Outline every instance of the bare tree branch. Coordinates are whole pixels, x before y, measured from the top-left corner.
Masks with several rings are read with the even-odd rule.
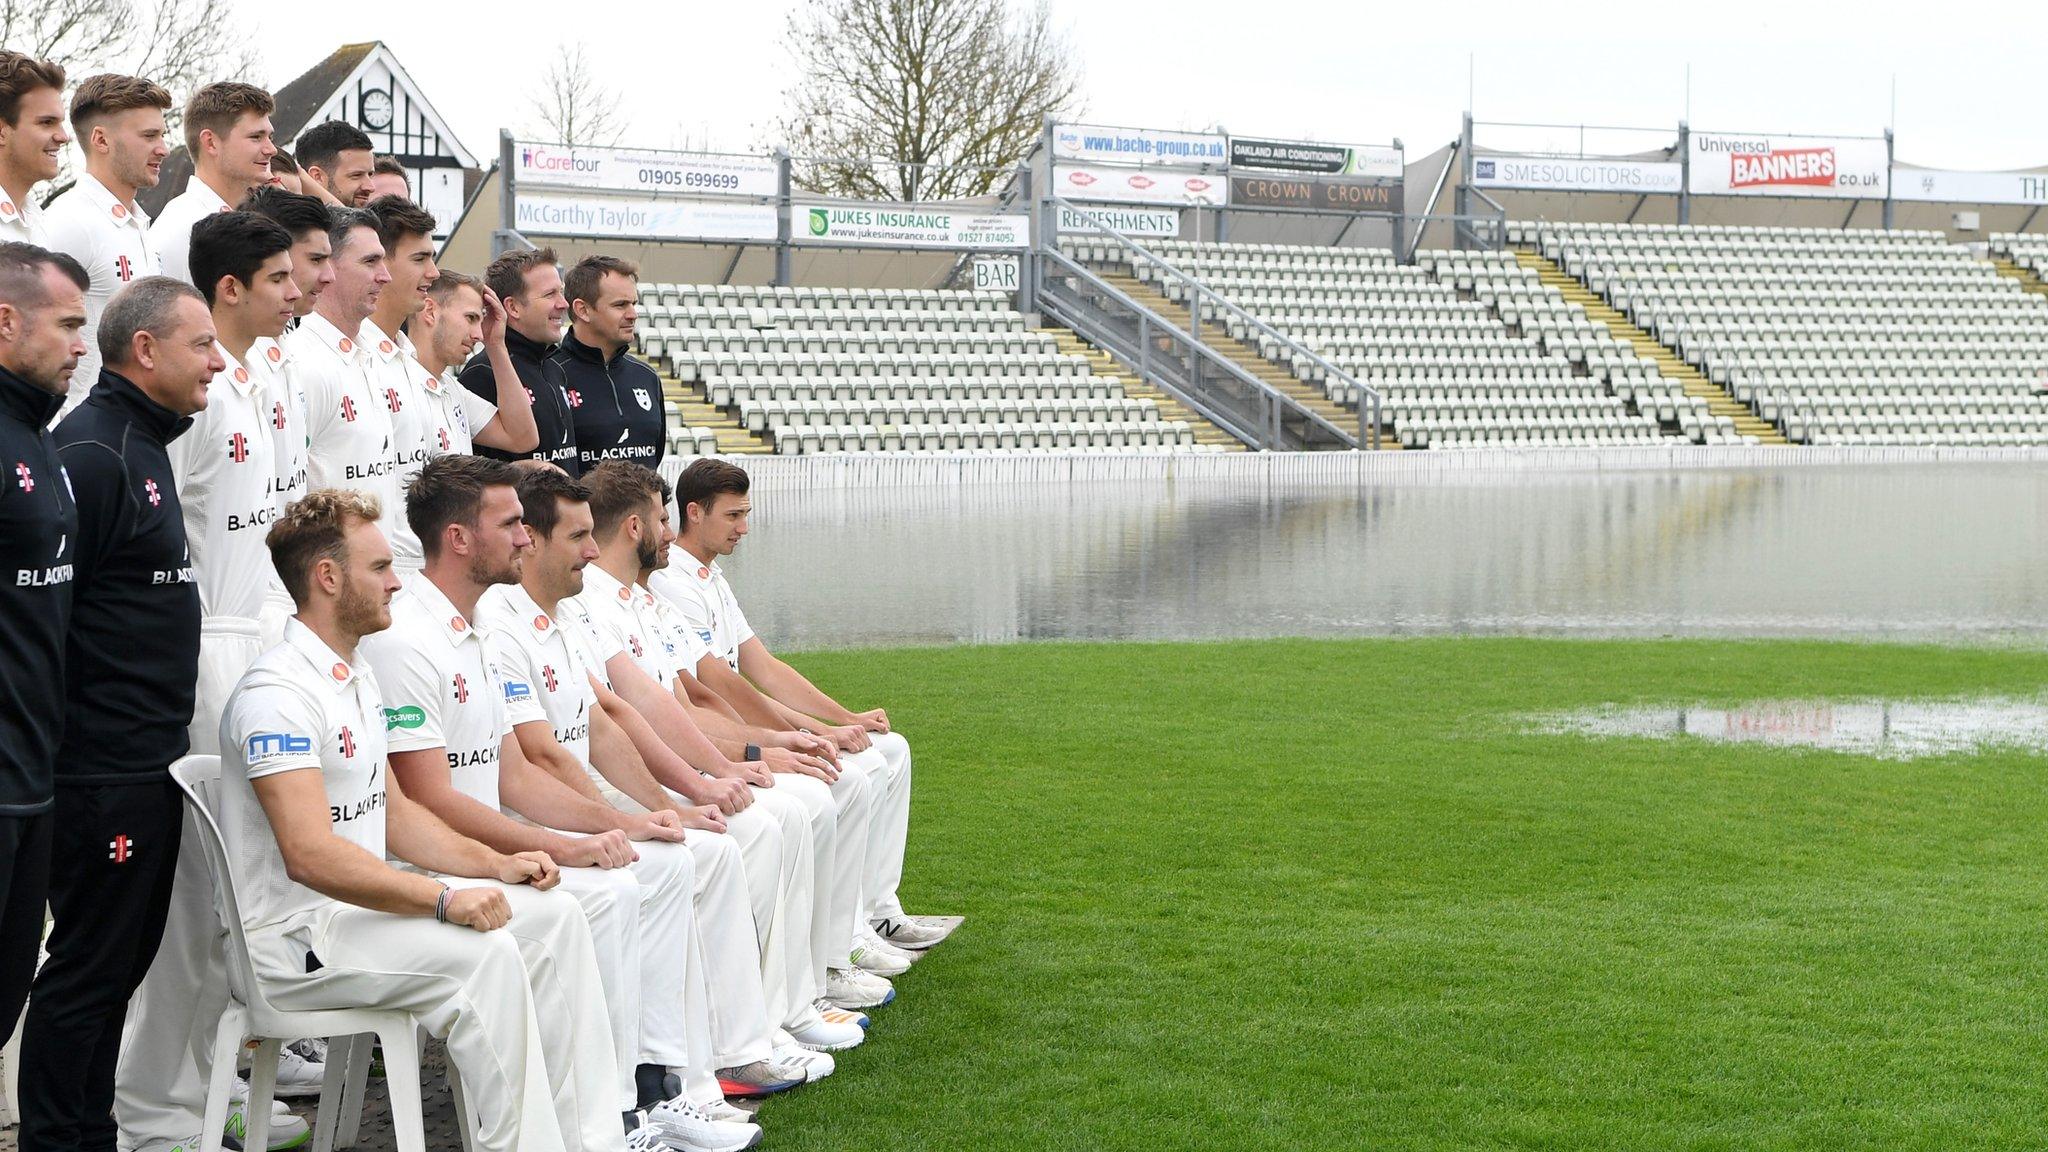
[[[1016,8],[1007,0],[813,0],[788,19],[784,40],[801,77],[789,92],[778,132],[800,158],[795,180],[814,192],[865,199],[942,200],[983,196],[994,190],[1027,155],[1046,117],[1067,118],[1080,112],[1080,70],[1067,38],[1054,30],[1043,0],[1030,9]]]
[[[599,82],[585,58],[583,44],[559,45],[557,58],[549,65],[539,92],[530,98],[531,127],[551,141],[576,146],[607,147],[617,144],[626,126],[617,93]]]

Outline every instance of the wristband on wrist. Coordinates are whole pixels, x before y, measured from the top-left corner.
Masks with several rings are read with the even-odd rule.
[[[454,891],[448,886],[443,883],[437,901],[434,915],[437,922],[445,923],[448,905]]]
[[[750,743],[745,745],[744,758],[746,762],[759,762],[762,758],[762,754],[760,745]]]

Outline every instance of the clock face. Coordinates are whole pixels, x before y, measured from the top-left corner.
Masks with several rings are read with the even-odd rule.
[[[382,89],[370,89],[362,95],[360,105],[360,118],[362,126],[368,129],[381,131],[389,128],[392,120],[393,104],[390,93]]]

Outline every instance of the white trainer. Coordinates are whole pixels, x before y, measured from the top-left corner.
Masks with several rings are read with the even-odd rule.
[[[802,1064],[806,1069],[808,1083],[814,1083],[832,1074],[836,1069],[836,1062],[829,1052],[810,1050],[797,1043],[789,1043],[774,1048],[774,1059],[781,1061]]]
[[[665,1145],[680,1152],[738,1152],[759,1143],[765,1134],[753,1124],[739,1124],[710,1119],[701,1108],[686,1098],[679,1097],[655,1105],[646,1111],[643,1130],[653,1130]]]
[[[760,1123],[755,1113],[739,1107],[720,1097],[709,1102],[697,1104],[699,1108],[710,1119],[724,1122],[753,1125]]]
[[[311,1140],[311,1131],[307,1123],[280,1101],[272,1100],[266,1152],[281,1152],[303,1146]],[[246,1084],[237,1077],[231,1089],[230,1109],[224,1126],[223,1146],[243,1150],[247,1131],[248,1088]],[[202,1146],[196,1141],[189,1146],[189,1152],[196,1152]]]
[[[871,929],[887,943],[905,950],[921,951],[932,947],[946,938],[948,931],[918,923],[910,919],[901,917],[880,917],[870,922]]]
[[[844,1050],[857,1046],[866,1040],[866,1032],[856,1025],[830,1023],[820,1017],[790,1032],[797,1045],[814,1052],[824,1052]]]
[[[867,1013],[856,1010],[843,1009],[833,1004],[827,999],[821,997],[813,1002],[813,1006],[823,1018],[830,1022],[839,1023],[850,1023],[865,1029],[871,1026],[871,1019]]]
[[[275,1091],[276,1097],[290,1099],[317,1098],[321,1093],[325,1070],[324,1064],[310,1059],[300,1051],[298,1045],[281,1047],[279,1052]]]
[[[902,959],[892,951],[886,951],[862,937],[856,937],[849,957],[857,969],[877,976],[888,977],[900,975],[908,971],[911,965],[909,961]]]
[[[896,959],[913,964],[923,956],[922,952],[904,948],[886,941],[872,927],[860,929],[856,936],[855,943],[864,944]]]
[[[883,1006],[895,998],[894,988],[887,979],[855,968],[828,970],[824,1000],[843,1009],[865,1009]]]

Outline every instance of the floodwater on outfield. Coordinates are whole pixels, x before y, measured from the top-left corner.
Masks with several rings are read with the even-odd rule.
[[[2048,753],[2048,702],[2040,699],[1980,698],[1955,701],[1762,701],[1733,706],[1610,707],[1535,719],[1536,731],[1603,737],[1689,738],[1720,742],[1809,747],[1900,760],[2001,749]]]
[[[1195,481],[1121,484],[916,487],[757,492],[752,533],[725,564],[752,624],[779,649],[1060,639],[1166,639],[1424,634],[1792,636],[2029,643],[2048,637],[2048,467],[1995,462],[1630,472],[1503,472],[1347,486]]]

